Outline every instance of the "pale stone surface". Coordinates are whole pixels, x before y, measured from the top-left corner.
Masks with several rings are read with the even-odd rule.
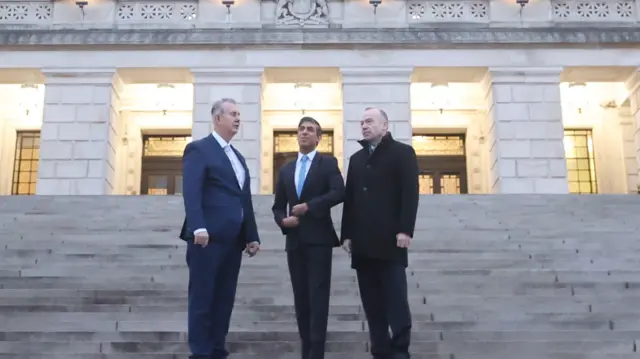
[[[83,69],[65,70],[42,70],[46,77],[46,87],[44,107],[44,118],[41,134],[40,162],[44,169],[38,173],[37,194],[50,195],[84,195],[109,194],[113,193],[115,183],[116,153],[120,147],[121,124],[119,120],[118,103],[118,93],[121,85],[114,69],[90,70]]]
[[[411,357],[430,359],[468,358],[481,359],[637,359],[634,347],[640,331],[637,287],[640,222],[631,220],[628,214],[640,212],[640,196],[528,195],[464,196],[422,196],[407,271],[408,290],[413,322]],[[177,238],[184,210],[181,199],[171,196],[33,196],[25,198],[5,197],[0,202],[0,357],[11,359],[33,358],[64,359],[115,359],[138,358],[171,359],[187,357],[187,295],[188,279],[184,243]],[[263,250],[256,257],[243,259],[228,342],[233,357],[239,359],[299,359],[299,339],[282,235],[273,221],[270,209],[274,196],[253,196]],[[349,268],[349,256],[336,247],[333,258],[331,307],[328,322],[327,359],[370,359],[368,332],[354,271]],[[333,210],[336,227],[340,228],[340,207]],[[77,222],[77,217],[101,219]]]
[[[599,9],[595,7],[580,8],[573,3],[545,0],[529,2],[524,9],[511,3],[487,0],[462,1],[458,0],[428,2],[424,0],[386,0],[374,9],[369,3],[333,0],[325,1],[296,1],[286,2],[251,0],[235,3],[227,9],[223,3],[193,0],[160,2],[152,1],[142,4],[131,1],[121,2],[110,0],[90,3],[82,12],[73,2],[44,3],[37,1],[19,2],[4,0],[8,15],[0,19],[0,24],[26,27],[30,29],[100,29],[116,27],[123,29],[142,28],[157,30],[174,29],[244,29],[281,28],[294,30],[303,29],[352,29],[374,28],[391,29],[412,27],[427,28],[435,26],[457,28],[461,25],[496,28],[511,33],[525,29],[542,27],[557,23],[567,26],[586,26],[599,23],[614,24],[618,27],[632,29],[639,19],[637,5],[632,1],[612,0],[609,6]]]
[[[265,69],[256,68],[230,69],[210,68],[191,69],[194,79],[194,98],[192,135],[195,140],[209,135],[213,129],[211,113],[212,104],[216,101],[225,98],[231,98],[237,102],[241,116],[241,127],[239,132],[234,138],[232,143],[245,158],[250,174],[252,193],[257,194],[260,188],[261,149],[260,127],[262,115],[261,105],[262,101],[262,77]]]
[[[74,29],[64,30],[52,36],[45,30],[0,30],[0,43],[13,46],[40,45],[111,45],[115,44],[132,45],[184,45],[188,44],[201,45],[231,45],[294,44],[298,45],[309,44],[383,44],[387,46],[426,45],[446,45],[452,47],[482,43],[503,45],[542,44],[631,44],[640,41],[640,31],[636,28],[560,28],[534,28],[511,27],[500,29],[496,28],[458,29],[426,29],[422,28],[386,29],[382,31],[372,31],[368,29],[325,29],[313,32],[297,29],[235,29],[231,32],[225,32],[218,29],[159,29],[151,31],[143,31],[135,29],[99,29],[92,31]]]
[[[562,172],[560,162],[564,160],[563,133],[561,103],[559,85],[561,68],[490,68],[485,80],[487,94],[489,130],[489,149],[491,158],[492,182],[492,193],[568,193],[566,169]]]
[[[356,141],[362,138],[360,130],[360,122],[366,108],[373,107],[382,109],[387,113],[389,120],[389,130],[395,139],[411,145],[411,119],[410,88],[412,68],[341,68],[343,91],[343,108],[345,132],[344,143],[345,155],[344,169],[348,169],[349,157],[363,147]]]
[[[636,154],[636,161],[638,172],[636,178],[636,189],[637,193],[640,193],[640,68],[627,80],[627,86],[631,94],[630,96],[631,110],[631,115],[636,125],[631,127],[633,131],[634,135]]]

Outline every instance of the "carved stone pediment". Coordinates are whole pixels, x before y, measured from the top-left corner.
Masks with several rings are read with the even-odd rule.
[[[306,25],[329,25],[329,8],[326,0],[265,0],[276,2],[275,17],[275,24],[278,25],[299,26],[303,27]]]

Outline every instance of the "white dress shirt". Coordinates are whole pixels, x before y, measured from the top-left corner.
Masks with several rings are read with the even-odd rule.
[[[231,149],[231,144],[224,140],[220,135],[213,131],[212,135],[216,140],[222,148],[232,165],[239,186],[242,190],[245,180],[246,173],[242,164],[238,158],[235,152]],[[201,232],[206,232],[206,228],[199,228],[194,231],[194,235]]]
[[[226,155],[230,161],[236,176],[236,178],[241,189],[242,189],[244,184],[245,178],[245,172],[244,168],[241,163],[236,154],[232,149],[231,144],[225,141],[220,135],[213,131],[212,134],[224,151]]]
[[[298,188],[298,184],[301,167],[301,161],[304,154],[300,153],[299,152],[298,156],[295,169],[294,179],[295,183],[295,187]],[[307,154],[307,161],[305,173],[303,174],[305,181],[313,160],[317,152],[317,150],[313,150],[313,151]]]

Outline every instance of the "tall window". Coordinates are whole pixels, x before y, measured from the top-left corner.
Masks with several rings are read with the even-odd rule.
[[[581,194],[597,193],[597,186],[592,136],[592,131],[585,129],[564,130],[564,145],[567,164],[567,171],[569,187],[569,192]]]
[[[38,169],[40,149],[40,131],[19,131],[17,134],[15,154],[14,171],[12,185],[12,195],[34,195],[36,192],[36,185],[38,174]]]

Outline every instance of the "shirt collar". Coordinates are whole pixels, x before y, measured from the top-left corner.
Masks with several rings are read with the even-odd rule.
[[[231,144],[227,142],[216,132],[212,130],[212,135],[217,141],[223,149],[227,146]]]
[[[313,161],[314,158],[317,152],[317,150],[314,150],[307,154],[308,159],[310,162]],[[299,153],[298,152],[298,157],[297,162],[299,163],[304,155],[305,154]]]

